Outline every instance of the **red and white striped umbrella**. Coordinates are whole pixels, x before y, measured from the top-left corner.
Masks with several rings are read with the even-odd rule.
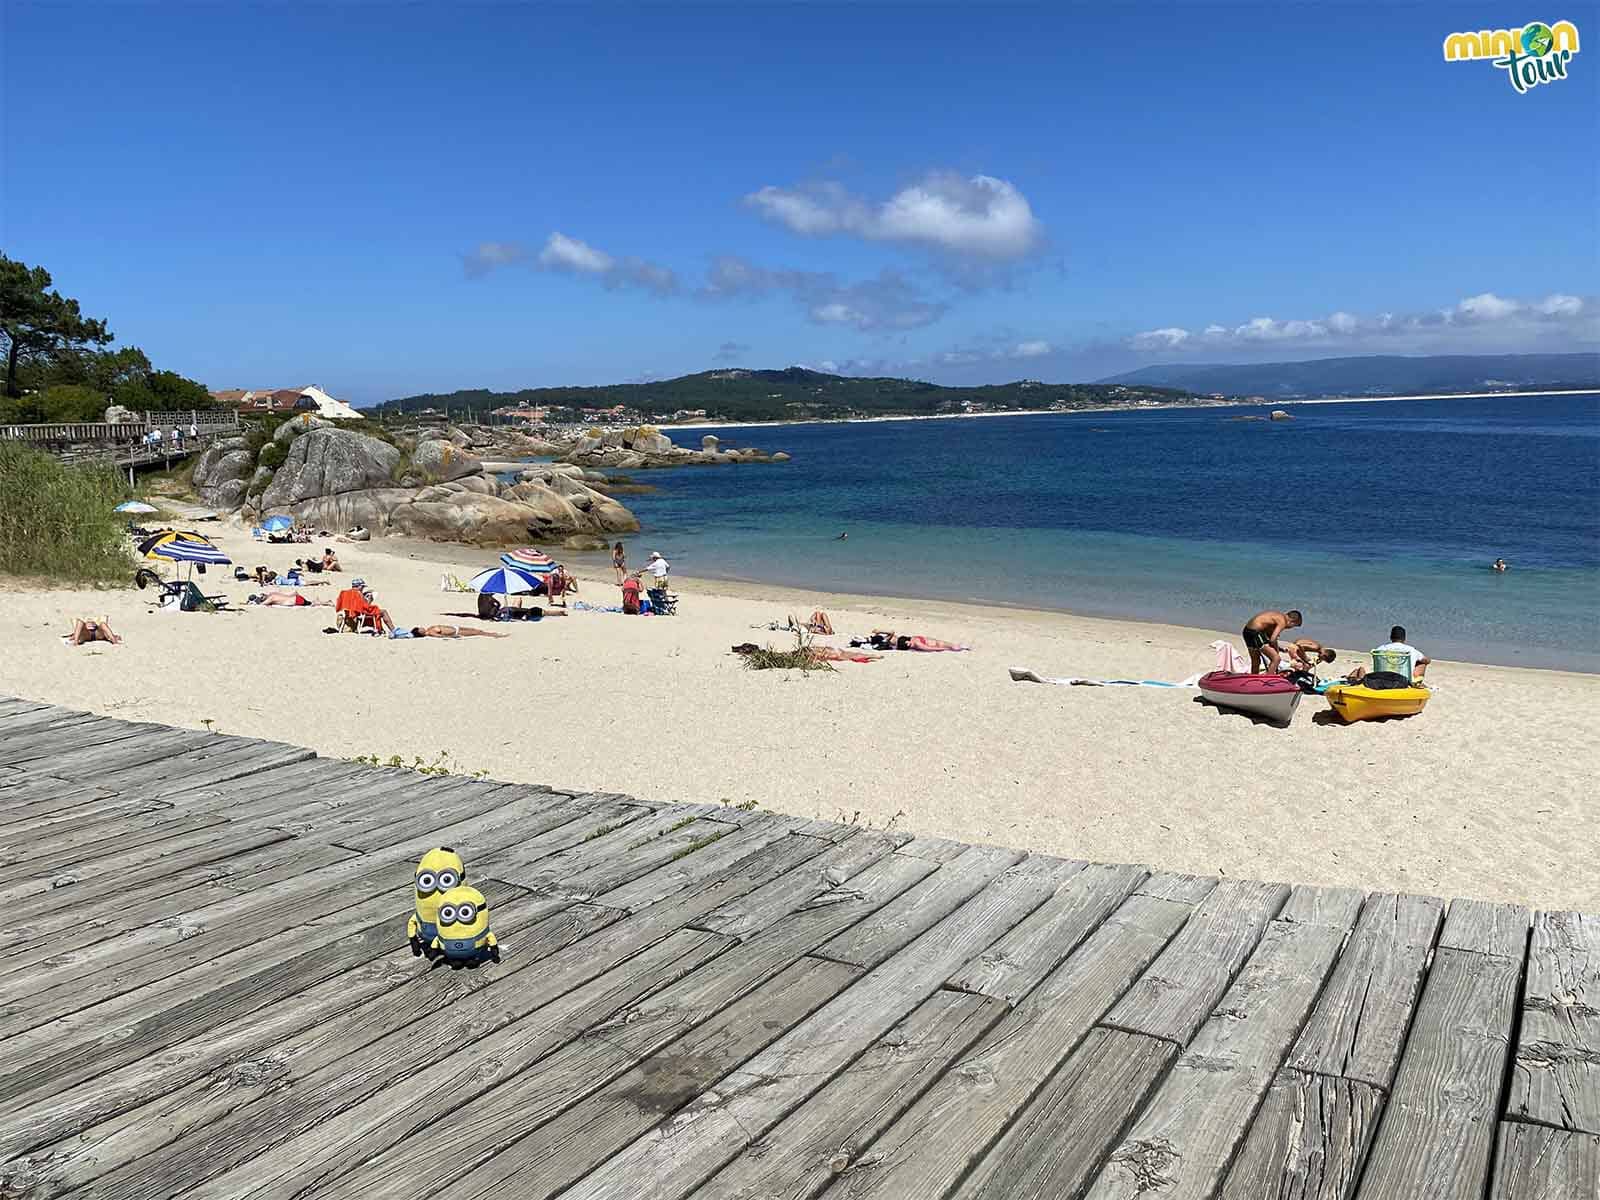
[[[500,561],[505,564],[535,575],[552,573],[559,566],[552,558],[532,546],[504,552],[500,557]]]

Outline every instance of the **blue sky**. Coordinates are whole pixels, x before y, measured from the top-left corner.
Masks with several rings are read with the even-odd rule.
[[[866,6],[37,5],[4,3],[4,250],[53,271],[59,287],[159,362],[221,388],[319,384],[362,403],[426,390],[610,382],[672,375],[722,364],[812,366],[963,382],[1090,379],[1154,362],[1293,359],[1343,354],[1593,349],[1600,340],[1600,6],[1541,12],[1505,5]],[[1443,62],[1446,33],[1565,18],[1587,39],[1563,79],[1519,95],[1489,62]]]

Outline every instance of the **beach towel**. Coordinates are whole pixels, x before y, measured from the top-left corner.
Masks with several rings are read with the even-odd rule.
[[[1219,639],[1210,643],[1210,647],[1216,654],[1216,670],[1241,674],[1250,672],[1250,660],[1228,641],[1224,639]]]
[[[1152,680],[1114,679],[1103,679],[1083,677],[1045,677],[1027,669],[1009,668],[1011,680],[1019,682],[1030,682],[1063,686],[1131,686],[1161,688],[1177,688],[1194,687],[1189,683],[1176,683]]]

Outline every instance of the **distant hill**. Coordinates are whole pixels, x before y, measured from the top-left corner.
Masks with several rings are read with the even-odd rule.
[[[1272,399],[1309,398],[1329,396],[1396,395],[1542,389],[1600,388],[1600,353],[1464,356],[1361,356],[1278,363],[1221,365],[1173,364],[1146,367],[1102,381],[1127,385],[1183,388],[1203,395],[1256,396]]]
[[[656,382],[589,387],[537,388],[503,393],[474,388],[445,394],[421,394],[385,402],[370,411],[379,416],[448,408],[452,414],[483,414],[504,406],[600,410],[620,405],[651,419],[665,420],[682,411],[705,410],[707,421],[799,420],[884,415],[926,415],[967,411],[1021,411],[1178,402],[1190,397],[1183,389],[1148,385],[1100,384],[1047,384],[1029,380],[981,387],[946,387],[911,379],[846,377],[793,367],[781,370],[719,369]]]

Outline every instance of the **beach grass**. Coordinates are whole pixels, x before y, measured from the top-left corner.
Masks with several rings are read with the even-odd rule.
[[[15,442],[0,444],[0,574],[29,577],[57,584],[99,584],[129,581],[132,561],[125,519],[112,511],[128,494],[119,472],[109,464],[67,465],[47,454]]]
[[[794,647],[780,651],[769,645],[746,653],[742,658],[744,667],[749,670],[796,669],[807,673],[817,671],[831,672],[835,669],[830,662],[819,658],[812,652],[811,641],[803,632],[797,632]]]

